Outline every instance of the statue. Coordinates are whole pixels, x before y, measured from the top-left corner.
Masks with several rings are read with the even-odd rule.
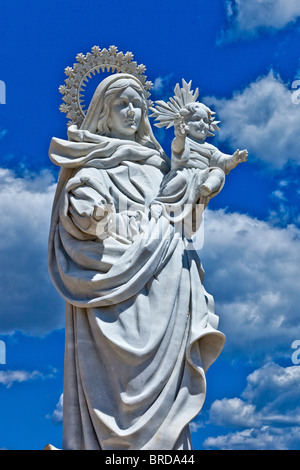
[[[213,297],[203,287],[204,272],[198,255],[191,247],[191,236],[201,221],[201,196],[206,202],[220,191],[225,179],[223,170],[205,163],[195,163],[207,150],[191,138],[191,124],[185,129],[184,113],[174,119],[176,139],[173,143],[173,152],[181,169],[177,171],[154,136],[148,117],[150,107],[158,119],[161,114],[149,99],[151,83],[145,80],[145,67],[132,62],[132,53],[121,54],[114,46],[101,50],[96,46],[86,56],[79,54],[73,68],[66,68],[68,78],[60,90],[65,97],[61,109],[69,117],[68,140],[52,138],[49,155],[52,162],[61,167],[54,201],[49,239],[49,271],[55,287],[66,303],[63,433],[63,449],[86,450],[192,450],[189,422],[200,412],[205,399],[206,385],[205,373],[222,351],[226,337],[218,329],[218,318],[214,311]],[[85,113],[81,100],[84,83],[91,73],[100,70],[113,71],[98,86]],[[186,203],[196,222],[187,232],[178,229],[178,220],[184,221],[186,213],[174,215],[174,208]],[[233,156],[230,165],[239,158],[247,158],[245,153]]]

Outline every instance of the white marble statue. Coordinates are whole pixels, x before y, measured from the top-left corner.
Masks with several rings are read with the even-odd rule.
[[[61,167],[54,201],[49,242],[49,270],[55,287],[66,303],[66,329],[63,413],[63,449],[150,450],[192,449],[189,422],[201,411],[206,395],[206,371],[219,355],[224,345],[224,336],[218,329],[218,318],[214,312],[213,298],[206,291],[203,285],[204,272],[196,251],[190,248],[190,241],[163,212],[159,218],[151,216],[150,206],[155,204],[163,183],[170,173],[171,163],[154,136],[149,121],[149,83],[144,80],[144,67],[132,63],[132,55],[119,53],[113,45],[108,51],[95,47],[92,54],[77,56],[79,66],[65,70],[69,77],[61,89],[65,103],[61,108],[69,116],[68,140],[53,138],[49,149],[50,161]],[[196,216],[204,177],[196,178],[194,173],[209,176],[210,170],[193,170],[185,173],[177,193],[172,193],[172,207],[186,202],[185,193]],[[73,98],[91,69],[99,70],[102,63],[113,63],[116,71],[99,83],[86,113]]]

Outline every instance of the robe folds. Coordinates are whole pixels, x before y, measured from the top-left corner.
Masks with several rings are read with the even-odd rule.
[[[110,450],[166,450],[191,448],[188,423],[200,412],[204,402],[206,391],[205,373],[224,347],[224,336],[218,329],[218,318],[214,313],[213,297],[204,290],[202,265],[189,240],[163,214],[158,222],[149,216],[149,208],[170,168],[170,162],[153,146],[99,136],[70,126],[69,141],[52,138],[49,153],[51,161],[61,167],[53,208],[49,242],[49,270],[54,285],[66,303],[66,329],[63,413],[63,449]],[[190,201],[194,183],[185,177],[172,203]],[[104,201],[110,205],[101,220],[94,216],[93,208]]]

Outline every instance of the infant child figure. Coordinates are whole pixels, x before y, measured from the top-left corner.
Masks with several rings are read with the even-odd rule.
[[[177,114],[174,119],[175,137],[172,142],[171,171],[167,178],[158,195],[152,203],[150,208],[151,216],[158,220],[166,203],[172,199],[172,192],[178,192],[178,188],[184,172],[196,172],[199,181],[198,196],[198,200],[206,205],[210,199],[216,195],[222,188],[224,184],[226,175],[241,162],[246,162],[248,155],[247,149],[242,151],[237,150],[231,155],[225,154],[213,145],[206,142],[206,138],[214,135],[212,131],[219,130],[218,121],[214,121],[213,111],[201,102],[194,101],[183,107]]]

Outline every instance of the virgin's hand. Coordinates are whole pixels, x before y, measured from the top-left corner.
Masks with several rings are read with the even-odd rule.
[[[69,194],[69,206],[68,211],[73,223],[83,232],[89,235],[97,236],[106,230],[106,226],[114,210],[114,205],[112,200],[104,187],[99,184],[96,180],[84,176],[79,178],[72,178],[66,188]]]

